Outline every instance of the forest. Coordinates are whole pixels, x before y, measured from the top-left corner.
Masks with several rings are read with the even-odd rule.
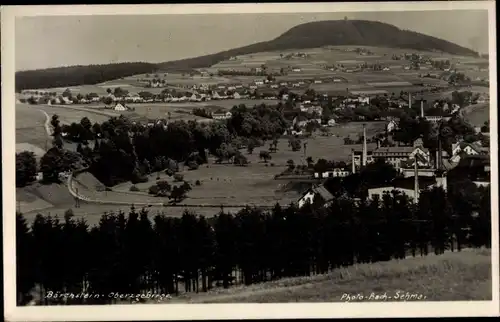
[[[38,89],[75,86],[84,85],[92,85],[116,79],[132,76],[138,74],[151,73],[157,70],[156,64],[135,62],[133,63],[120,63],[100,65],[75,66],[23,71],[16,72],[15,79],[15,88],[16,92],[28,89]]]
[[[182,217],[168,217],[168,211],[153,216],[145,209],[137,210],[132,207],[128,215],[122,212],[104,214],[97,226],[89,227],[83,218],[75,219],[71,210],[66,211],[63,217],[38,215],[30,226],[20,212],[16,218],[17,283],[18,305],[26,305],[34,296],[43,299],[41,305],[124,303],[112,296],[112,292],[126,294],[169,294],[173,296],[186,292],[205,292],[216,287],[229,287],[236,284],[248,285],[287,277],[308,276],[325,273],[357,263],[368,263],[415,256],[424,256],[430,253],[441,254],[445,251],[459,251],[467,247],[491,247],[491,212],[489,188],[477,188],[473,190],[445,191],[439,188],[423,192],[416,205],[405,196],[394,192],[372,200],[338,197],[327,207],[319,207],[316,201],[299,209],[294,205],[283,207],[277,204],[272,210],[266,211],[248,207],[235,214],[227,213],[223,209],[215,216],[208,219],[187,210]],[[46,298],[49,292],[98,294],[92,297],[72,297]],[[129,298],[125,301],[145,301],[139,298]]]

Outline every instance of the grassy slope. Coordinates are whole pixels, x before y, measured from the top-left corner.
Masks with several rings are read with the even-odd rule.
[[[485,121],[489,121],[489,112],[490,112],[488,103],[482,103],[484,104],[479,104],[468,106],[464,112],[465,118],[469,123],[475,126],[481,126],[483,125]]]
[[[396,292],[400,291],[400,297],[408,292],[412,294],[422,294],[425,301],[491,300],[492,295],[491,276],[491,251],[483,249],[465,250],[459,253],[448,252],[440,256],[431,255],[424,257],[409,258],[398,261],[394,260],[380,263],[355,265],[351,267],[339,269],[328,274],[309,277],[290,278],[246,287],[240,286],[228,289],[217,289],[209,293],[191,294],[168,300],[169,303],[189,302],[194,303],[250,303],[319,302],[343,302],[342,294],[363,294],[366,302],[371,293],[379,295],[386,293],[395,302]]]

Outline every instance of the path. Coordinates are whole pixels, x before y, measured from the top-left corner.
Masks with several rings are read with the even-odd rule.
[[[48,137],[51,137],[52,133],[50,126],[50,117],[48,113],[43,110],[39,109],[37,109],[45,115],[46,119],[44,125],[45,130]]]

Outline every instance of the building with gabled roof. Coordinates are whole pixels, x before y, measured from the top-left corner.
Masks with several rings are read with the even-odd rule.
[[[308,202],[312,204],[313,203],[315,199],[319,199],[320,202],[326,207],[329,205],[334,198],[332,194],[328,191],[324,185],[314,185],[312,188],[308,189],[298,201],[298,207],[301,208],[306,204],[308,203]]]

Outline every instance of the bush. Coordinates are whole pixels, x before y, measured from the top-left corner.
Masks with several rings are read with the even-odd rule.
[[[198,169],[199,166],[197,162],[195,161],[190,161],[188,164],[189,171],[190,170],[194,170]]]
[[[183,177],[184,178],[182,174],[175,174],[174,176],[174,180],[175,182],[179,182],[183,181]]]
[[[166,169],[165,172],[165,174],[169,175],[167,176],[172,176],[174,173],[174,171],[170,169]]]
[[[105,191],[112,191],[112,188],[108,187],[105,187]]]
[[[148,182],[148,177],[146,176],[140,175],[142,176],[133,176],[133,178],[131,180],[132,184],[143,183]]]
[[[197,186],[201,186],[201,184],[200,180],[196,180],[195,185]]]
[[[272,167],[276,165],[274,163],[270,163],[271,168]]]
[[[137,192],[141,190],[134,185],[132,185],[129,190],[129,191],[133,192]]]
[[[159,191],[159,189],[157,185],[153,185],[149,187],[149,194],[157,195]]]

